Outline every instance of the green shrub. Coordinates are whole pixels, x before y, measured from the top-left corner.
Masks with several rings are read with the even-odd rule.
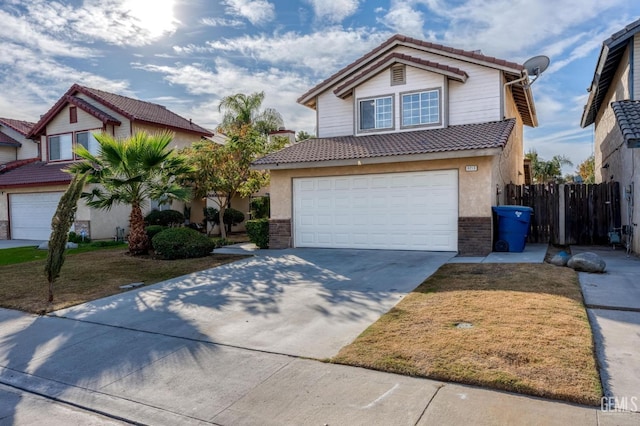
[[[252,199],[250,205],[250,211],[251,209],[253,219],[261,219],[270,217],[270,196],[262,196],[258,197]]]
[[[236,225],[241,223],[245,220],[245,215],[241,211],[231,208],[227,208],[225,211],[223,220],[225,225]],[[205,220],[219,226],[219,213],[218,209],[210,207],[204,209]]]
[[[251,242],[255,243],[259,248],[263,249],[268,248],[269,244],[269,223],[268,219],[257,219],[255,220],[250,220],[246,222],[246,228],[248,236]]]
[[[145,218],[145,223],[148,225],[157,225],[166,226],[179,225],[184,223],[185,219],[184,215],[180,212],[175,210],[152,210]]]
[[[145,231],[150,241],[151,241],[153,237],[162,231],[168,228],[167,226],[157,225],[150,225],[145,227]]]
[[[68,241],[74,243],[87,243],[92,241],[89,237],[85,236],[84,239],[83,239],[81,234],[76,234],[75,232],[71,231],[70,233],[69,231]]]
[[[99,241],[95,241],[90,244],[91,247],[106,247],[125,246],[127,242],[120,241],[106,240],[103,240]]]
[[[202,257],[209,255],[215,246],[214,242],[204,235],[192,229],[183,227],[184,228],[170,228],[162,231],[153,237],[152,244],[156,255],[160,258],[169,260],[174,259],[178,259]]]
[[[213,243],[215,244],[215,248],[217,248],[233,244],[233,242],[225,238],[217,237],[213,237],[215,238],[210,238]]]

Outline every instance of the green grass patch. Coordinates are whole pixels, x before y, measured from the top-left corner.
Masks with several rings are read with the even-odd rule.
[[[33,261],[36,260],[46,259],[48,252],[47,250],[41,250],[34,246],[28,247],[21,247],[4,249],[0,249],[0,265],[9,265]],[[71,255],[109,248],[121,248],[125,246],[125,243],[112,241],[97,241],[91,243],[81,244],[80,243],[78,249],[68,249],[67,255]]]

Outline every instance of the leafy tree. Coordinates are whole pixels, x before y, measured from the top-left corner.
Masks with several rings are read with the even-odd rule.
[[[562,177],[562,166],[566,165],[573,166],[572,162],[564,155],[556,155],[550,161],[545,161],[539,157],[538,152],[532,149],[524,156],[531,161],[531,167],[533,179],[535,183],[545,183],[553,181]]]
[[[592,184],[595,183],[595,157],[592,153],[588,158],[578,165],[577,173],[582,177],[584,183]]]
[[[107,134],[96,134],[95,137],[99,144],[99,155],[95,156],[82,146],[77,146],[76,155],[84,160],[71,166],[71,171],[76,174],[88,174],[88,183],[97,184],[91,192],[81,194],[90,207],[108,210],[115,204],[131,205],[131,211],[129,220],[130,230],[128,241],[130,254],[137,255],[148,253],[149,242],[141,209],[148,200],[174,199],[184,201],[190,198],[190,190],[177,184],[174,177],[190,171],[185,158],[168,149],[173,137],[171,133],[165,133],[150,135],[142,131],[124,140],[118,140]]]
[[[245,126],[253,126],[255,130],[261,134],[266,135],[270,132],[276,130],[284,125],[282,117],[275,109],[271,108],[261,109],[265,96],[264,92],[259,92],[248,95],[241,93],[227,96],[222,99],[218,108],[220,112],[224,112],[222,124],[218,127],[227,134],[237,134]]]
[[[250,125],[243,125],[236,134],[230,135],[229,140],[224,146],[207,141],[197,143],[183,151],[194,171],[184,176],[183,182],[192,186],[195,197],[215,199],[219,207],[219,218],[218,223],[224,224],[224,215],[230,200],[237,195],[247,197],[269,183],[269,175],[267,171],[251,169],[251,164],[256,158],[281,148],[283,143],[280,139],[274,138],[270,143],[268,138]],[[225,239],[227,234],[225,227],[221,225],[221,236]]]
[[[45,266],[45,272],[48,282],[48,302],[52,303],[54,299],[54,282],[58,278],[65,259],[65,251],[70,229],[73,223],[79,200],[86,180],[86,176],[82,174],[77,174],[73,177],[69,186],[61,198],[51,224],[53,230],[49,241],[47,258]]]
[[[311,138],[315,138],[315,135],[310,134],[307,132],[303,130],[300,130],[296,135],[296,141],[301,141],[306,140]]]

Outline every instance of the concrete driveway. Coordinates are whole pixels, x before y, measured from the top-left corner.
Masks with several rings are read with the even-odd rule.
[[[30,247],[28,246],[36,247],[40,245],[45,240],[0,240],[0,249],[12,248],[23,247]]]
[[[453,256],[455,253],[325,249],[292,249],[283,251],[261,251],[260,255],[216,268],[56,312],[56,316],[142,331],[282,354],[318,358],[331,357],[358,336],[362,331]]]
[[[637,353],[640,346],[640,281],[637,277],[640,273],[640,259],[634,256],[626,256],[624,250],[613,250],[609,247],[580,247],[576,246],[571,248],[573,254],[588,251],[596,253],[604,259],[607,265],[604,274],[579,273],[579,278],[593,332],[597,357],[599,362],[602,383],[605,396],[612,398],[611,402],[631,411],[640,411],[640,358]]]

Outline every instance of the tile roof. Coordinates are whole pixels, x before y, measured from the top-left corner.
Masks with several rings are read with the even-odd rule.
[[[5,118],[0,118],[0,125],[3,125],[9,127],[26,137],[36,123],[20,120],[11,119]]]
[[[10,136],[0,131],[0,146],[20,147],[23,145]]]
[[[640,32],[640,18],[612,35],[607,40],[603,41],[591,84],[588,89],[589,95],[582,114],[580,126],[584,128],[594,123],[599,110],[603,105],[604,100],[614,79],[616,71],[622,57],[628,46],[628,40]]]
[[[311,139],[296,144],[256,160],[253,164],[259,166],[278,164],[305,163],[339,160],[358,159],[407,155],[504,147],[515,125],[515,119],[509,119],[504,121],[452,126],[446,128],[361,136],[349,136]]]
[[[105,112],[81,98],[75,96],[67,95],[66,94],[65,99],[70,103],[78,107],[86,112],[91,115],[99,119],[104,123],[119,125],[121,124],[120,120]]]
[[[640,142],[640,101],[625,100],[621,101],[612,102],[611,106],[612,106],[616,120],[622,133],[625,142],[635,144]]]
[[[27,164],[10,171],[0,174],[0,188],[13,187],[43,186],[60,184],[61,185],[68,184],[71,180],[71,175],[61,170],[67,167],[70,163],[46,163],[38,161]]]
[[[448,75],[457,80],[464,82],[468,78],[468,74],[458,68],[423,59],[400,53],[395,52],[388,55],[370,67],[359,73],[335,89],[334,92],[337,96],[344,97],[352,91],[345,92],[345,89],[352,88],[356,84],[369,76],[377,73],[392,63],[397,62],[411,64],[443,74]]]
[[[67,96],[73,96],[79,92],[91,98],[105,106],[119,113],[133,121],[138,121],[163,126],[172,129],[191,132],[203,136],[210,136],[214,133],[178,115],[161,105],[135,99],[75,84],[58,101],[35,125],[29,136],[37,136],[44,133],[47,123],[68,103]]]
[[[524,69],[522,65],[517,63],[481,54],[477,52],[458,49],[405,36],[396,34],[374,49],[360,58],[335,73],[309,90],[304,94],[298,98],[297,103],[306,104],[312,94],[325,86],[336,83],[342,78],[348,78],[349,72],[360,67],[365,65],[369,60],[373,60],[377,55],[397,44],[408,45],[412,45],[422,49],[435,51],[446,56],[456,56],[468,59],[474,62],[480,62],[490,66],[494,66],[502,68],[509,68],[515,71],[519,72]]]
[[[29,159],[24,159],[11,161],[7,163],[1,164],[0,165],[0,174],[5,173],[9,171],[25,165],[30,163],[38,161],[38,158],[31,158]]]

